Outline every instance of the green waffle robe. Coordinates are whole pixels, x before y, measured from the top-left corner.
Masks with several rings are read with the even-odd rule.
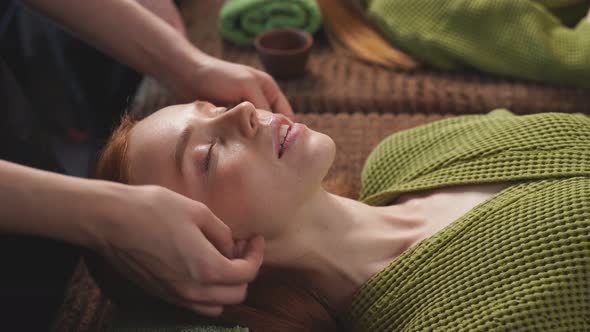
[[[482,71],[543,82],[562,83],[577,86],[590,87],[590,23],[581,17],[587,13],[590,6],[587,0],[399,0],[367,0],[367,15],[392,43],[424,62],[440,69],[454,69],[467,66],[476,68]],[[573,28],[561,22],[573,20],[579,22]]]
[[[385,331],[590,331],[590,119],[584,115],[549,113],[517,117],[505,110],[498,110],[486,115],[462,116],[440,121],[395,134],[383,141],[370,155],[363,170],[362,200],[373,205],[389,205],[402,193],[459,185],[507,182],[511,185],[438,232],[407,250],[387,267],[370,278],[356,294],[350,308],[348,318],[352,331],[380,332]]]

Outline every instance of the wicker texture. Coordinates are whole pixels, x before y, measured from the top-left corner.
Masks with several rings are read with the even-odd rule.
[[[448,72],[424,69],[411,72],[390,70],[374,65],[365,64],[330,47],[321,31],[317,36],[308,65],[308,74],[301,79],[278,81],[296,112],[317,113],[329,112],[426,113],[456,114],[485,113],[496,108],[507,108],[516,113],[555,112],[590,112],[590,89],[569,88],[498,77],[474,72]],[[223,42],[215,27],[222,0],[202,0],[198,1],[187,1],[183,5],[183,16],[187,21],[190,38],[194,44],[209,54],[231,61],[262,68],[253,48],[238,47]]]
[[[71,279],[60,309],[57,314],[53,324],[52,331],[74,331],[78,332],[103,331],[108,331],[111,327],[113,310],[113,306],[110,300],[103,295],[92,278],[90,276],[84,262],[79,263]]]

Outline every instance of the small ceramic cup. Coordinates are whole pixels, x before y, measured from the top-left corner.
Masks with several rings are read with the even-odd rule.
[[[258,35],[255,41],[255,45],[258,52],[259,58],[267,72],[277,79],[283,79],[296,78],[302,76],[305,72],[305,68],[313,41],[313,36],[304,30],[285,28],[268,31]]]

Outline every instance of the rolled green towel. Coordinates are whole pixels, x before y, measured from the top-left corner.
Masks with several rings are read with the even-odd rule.
[[[228,40],[239,45],[252,45],[257,34],[276,28],[295,28],[302,29],[312,34],[316,32],[320,26],[321,22],[321,13],[317,3],[313,0],[226,0],[220,12],[218,23],[219,29],[223,37]]]

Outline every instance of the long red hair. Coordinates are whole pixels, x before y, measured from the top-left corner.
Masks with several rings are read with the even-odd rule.
[[[222,315],[213,322],[223,325],[238,325],[250,328],[253,331],[285,332],[314,331],[330,332],[339,330],[337,322],[323,302],[309,286],[304,284],[296,272],[292,271],[284,271],[265,268],[254,282],[249,285],[247,298],[243,304],[238,305],[226,306]],[[100,155],[97,164],[95,173],[96,177],[100,179],[124,183],[129,183],[131,177],[127,155],[127,149],[131,130],[139,120],[128,114],[125,114]],[[108,282],[115,283],[111,276]],[[97,280],[99,284],[104,285],[101,280]]]

